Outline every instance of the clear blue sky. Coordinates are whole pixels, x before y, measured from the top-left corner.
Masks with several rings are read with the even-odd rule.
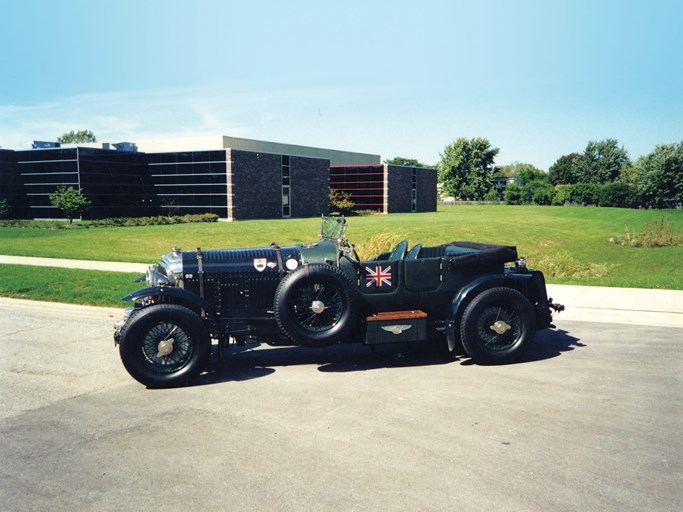
[[[102,142],[185,135],[226,135],[380,154],[383,159],[401,155],[434,164],[447,144],[459,137],[486,137],[501,151],[495,163],[528,162],[546,170],[561,155],[583,150],[589,140],[616,138],[634,160],[659,144],[683,141],[683,3],[676,1],[460,1],[416,0],[326,2],[321,0],[258,1],[159,0],[79,1],[0,0],[0,147],[17,149],[28,147],[33,139],[51,140],[72,129],[92,129]]]

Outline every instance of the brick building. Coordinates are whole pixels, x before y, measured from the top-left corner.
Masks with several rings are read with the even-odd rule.
[[[320,216],[329,212],[329,187],[351,192],[358,209],[382,212],[434,211],[436,207],[436,172],[432,169],[412,168],[380,164],[380,155],[375,155],[219,136],[152,140],[118,144],[98,143],[62,147],[57,143],[36,143],[32,150],[0,151],[0,177],[6,186],[0,196],[6,196],[12,207],[11,216],[15,218],[61,218],[61,213],[49,204],[49,195],[60,186],[80,187],[93,204],[83,218],[128,217],[155,215],[162,213],[213,213],[223,220],[237,220]]]
[[[419,212],[436,211],[437,197],[437,174],[436,169],[381,164],[377,165],[349,166],[331,166],[330,171],[330,189],[348,193],[355,204],[354,210],[372,210],[380,213]]]

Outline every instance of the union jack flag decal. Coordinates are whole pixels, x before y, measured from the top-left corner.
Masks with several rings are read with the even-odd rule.
[[[365,269],[367,273],[366,276],[366,287],[369,287],[373,285],[380,287],[386,284],[387,286],[391,287],[391,265],[384,268],[378,265],[374,270],[371,268],[366,266]]]

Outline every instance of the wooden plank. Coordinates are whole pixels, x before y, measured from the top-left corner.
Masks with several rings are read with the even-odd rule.
[[[411,310],[409,311],[399,311],[381,312],[371,316],[367,317],[367,322],[374,321],[390,321],[402,319],[409,319],[426,318],[427,314],[420,310]]]

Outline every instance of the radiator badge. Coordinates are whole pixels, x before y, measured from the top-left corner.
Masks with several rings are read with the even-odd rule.
[[[257,271],[262,272],[265,270],[267,262],[267,258],[254,258],[253,263],[254,266]]]
[[[391,325],[387,326],[382,326],[381,328],[386,331],[396,335],[398,335],[412,327],[412,325]]]

